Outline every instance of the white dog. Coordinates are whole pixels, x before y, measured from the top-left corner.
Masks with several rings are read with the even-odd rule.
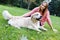
[[[9,24],[19,29],[20,27],[24,27],[35,30],[40,32],[39,27],[40,29],[39,21],[40,23],[39,19],[41,19],[41,16],[39,12],[37,12],[31,15],[31,17],[28,17],[16,16],[11,15],[8,11],[4,10],[6,11],[3,11],[2,16],[3,14],[4,19],[8,20],[8,24]]]

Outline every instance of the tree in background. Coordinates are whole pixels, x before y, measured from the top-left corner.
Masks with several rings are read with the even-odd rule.
[[[25,3],[27,3],[27,9],[30,9],[31,3],[37,1],[35,0],[24,0]]]
[[[29,9],[31,10],[36,7],[40,5],[43,0],[35,0],[31,1],[31,3]]]
[[[58,10],[60,10],[59,6],[60,7],[59,3],[60,5],[60,1],[56,0],[52,0],[52,1],[49,6],[49,11],[50,9],[51,15],[53,15],[60,16],[60,11]]]

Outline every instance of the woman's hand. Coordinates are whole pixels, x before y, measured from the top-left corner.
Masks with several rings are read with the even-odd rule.
[[[55,33],[59,31],[55,29],[54,29],[52,29]]]

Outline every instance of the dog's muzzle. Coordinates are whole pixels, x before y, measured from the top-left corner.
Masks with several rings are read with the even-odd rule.
[[[41,15],[38,19],[37,17],[36,20],[41,21],[39,20],[43,17]]]

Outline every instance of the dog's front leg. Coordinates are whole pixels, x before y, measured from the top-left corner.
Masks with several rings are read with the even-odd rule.
[[[41,30],[39,30],[39,29],[36,25],[32,24],[34,30],[39,31],[37,32],[41,32]]]
[[[44,26],[40,26],[40,21],[39,23],[38,21],[37,26],[40,30],[47,31],[46,27],[45,29]]]
[[[17,28],[20,29],[20,27],[15,25],[13,26]]]

